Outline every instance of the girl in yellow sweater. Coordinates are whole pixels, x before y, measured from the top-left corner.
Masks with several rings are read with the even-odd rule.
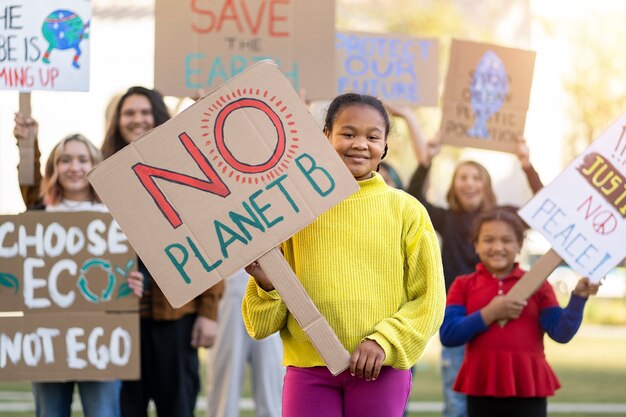
[[[242,308],[245,325],[251,337],[261,339],[280,330],[284,348],[283,364],[287,367],[283,392],[283,413],[285,417],[351,416],[385,417],[402,416],[411,388],[411,367],[422,354],[428,342],[441,326],[445,304],[445,290],[438,242],[430,220],[423,206],[414,198],[402,191],[387,186],[376,170],[387,151],[387,138],[390,127],[389,119],[382,102],[371,96],[350,93],[339,96],[330,104],[323,131],[360,186],[360,190],[322,215],[283,244],[284,255],[310,296],[351,355],[349,369],[336,376],[332,375],[257,263],[246,268],[253,277],[248,284]]]

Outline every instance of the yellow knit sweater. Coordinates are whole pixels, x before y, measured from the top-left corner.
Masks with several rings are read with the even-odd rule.
[[[360,190],[322,215],[283,244],[284,255],[317,307],[327,320],[348,352],[352,353],[364,338],[375,340],[386,351],[385,365],[400,369],[408,369],[418,360],[430,339],[437,331],[442,323],[445,304],[445,289],[439,247],[435,233],[425,209],[416,199],[402,191],[387,186],[380,175],[375,174],[373,178],[359,182]],[[260,339],[280,330],[284,348],[283,365],[302,367],[324,366],[324,362],[285,305],[276,291],[265,292],[250,278],[241,309],[246,327],[253,338]]]

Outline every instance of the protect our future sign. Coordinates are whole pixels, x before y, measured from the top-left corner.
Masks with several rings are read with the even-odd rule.
[[[179,307],[280,244],[324,212],[358,189],[357,183],[331,146],[287,79],[270,60],[256,64],[163,125],[140,138],[93,169],[87,176],[172,305]]]
[[[624,239],[626,235],[626,114],[624,114],[607,129],[550,184],[534,196],[519,212],[523,219],[550,242],[554,251],[573,269],[582,276],[588,276],[592,281],[597,282],[622,260],[626,254]]]
[[[36,90],[75,91],[87,91],[89,87],[89,74],[91,2],[86,0],[0,0],[0,90],[17,90],[25,92]]]
[[[40,381],[77,380],[136,379],[139,375],[139,334],[138,301],[131,293],[126,280],[131,271],[136,270],[136,255],[110,214],[89,212],[55,213],[34,211],[14,216],[0,216],[0,311],[9,312],[0,316],[0,380],[35,380]]]
[[[438,104],[438,67],[439,58],[438,41],[434,39],[421,39],[399,34],[383,34],[356,32],[336,32],[338,93],[354,92],[376,96],[383,101],[399,105],[420,106],[433,106]]]

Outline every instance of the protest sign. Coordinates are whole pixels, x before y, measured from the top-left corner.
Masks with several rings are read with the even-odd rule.
[[[0,76],[0,90],[17,90],[26,92],[36,90],[73,91],[87,91],[89,87],[89,30],[91,18],[91,2],[84,0],[0,0]]]
[[[353,92],[372,95],[384,101],[398,105],[423,106],[438,106],[438,62],[439,58],[438,41],[434,39],[420,39],[400,34],[381,34],[354,32],[337,32],[336,37],[338,88],[339,93]]]
[[[440,131],[442,143],[451,145],[473,147],[515,153],[517,138],[523,135],[535,60],[535,52],[467,41],[452,40],[450,61],[444,89],[442,116]]]
[[[161,126],[135,141],[93,169],[87,176],[124,231],[170,303],[175,307],[183,305],[213,285],[266,254],[330,208],[358,189],[358,185],[292,87],[274,64],[268,61],[257,63]],[[293,287],[275,285],[296,319],[304,301],[289,304],[289,296],[302,291]],[[317,323],[314,305],[306,306],[306,322]],[[308,325],[299,321],[305,332]],[[301,285],[294,275],[294,285]]]
[[[106,213],[77,212],[50,213],[42,211],[31,211],[20,215],[0,216],[0,310],[5,311],[104,311],[137,310],[137,300],[132,296],[126,281],[129,272],[136,269],[136,257],[126,238],[110,215]]]
[[[0,380],[14,380],[21,379],[37,381],[135,379],[139,377],[139,334],[138,301],[132,294],[126,280],[131,271],[136,270],[136,256],[110,214],[94,212],[58,212],[32,211],[20,215],[0,216],[0,311],[7,312],[0,319]]]
[[[75,380],[95,380],[138,379],[140,374],[139,343],[139,321],[137,313],[82,312],[81,314],[56,313],[40,314],[36,313],[19,317],[0,317],[0,380],[60,381]]]
[[[606,130],[549,185],[536,194],[519,212],[522,218],[549,241],[554,251],[574,270],[582,276],[587,276],[594,282],[598,282],[626,256],[626,246],[623,241],[626,231],[626,116],[625,113]]]
[[[197,95],[197,90],[211,91],[254,63],[269,58],[275,60],[296,90],[305,89],[309,100],[333,98],[336,92],[335,57],[334,45],[335,27],[335,4],[334,0],[309,1],[261,0],[236,1],[230,0],[176,2],[167,0],[157,0],[155,10],[155,88],[164,94],[183,97]]]

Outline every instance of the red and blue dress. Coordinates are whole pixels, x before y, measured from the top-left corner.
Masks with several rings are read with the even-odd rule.
[[[560,308],[550,283],[546,282],[530,297],[519,319],[510,321],[502,328],[497,322],[486,326],[479,311],[496,296],[507,293],[525,272],[516,265],[509,276],[499,279],[487,271],[483,264],[478,264],[474,273],[457,277],[448,294],[444,322],[440,330],[441,343],[445,346],[457,346],[467,343],[465,357],[453,389],[471,396],[505,397],[544,397],[553,395],[561,384],[545,359],[543,337],[545,332],[558,343],[566,343],[575,335],[581,323],[586,299],[572,294],[568,307]]]

